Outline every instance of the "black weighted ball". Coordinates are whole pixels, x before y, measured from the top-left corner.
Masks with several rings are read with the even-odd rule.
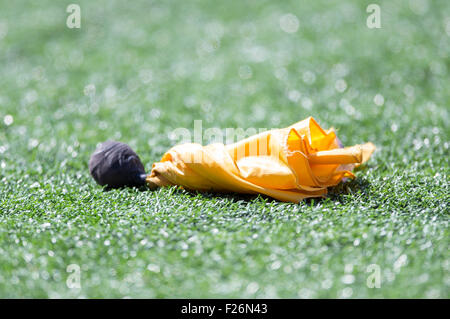
[[[114,141],[106,141],[100,145],[91,156],[89,163],[89,170],[91,175],[98,184],[112,188],[117,188],[127,186],[141,186],[145,184],[146,173],[143,165],[138,155],[126,144]]]

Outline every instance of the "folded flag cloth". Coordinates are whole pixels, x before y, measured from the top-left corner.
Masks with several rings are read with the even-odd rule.
[[[153,164],[151,174],[147,175],[146,182],[151,189],[161,186],[178,185],[189,190],[244,193],[253,194],[261,193],[281,201],[298,202],[305,198],[325,196],[328,187],[336,185],[346,177],[355,177],[351,170],[358,165],[367,161],[375,149],[373,144],[369,143],[343,148],[333,129],[323,130],[311,116],[310,117],[286,128],[267,131],[253,136],[233,144],[212,144],[205,146],[192,143],[177,145],[164,154],[160,162]]]

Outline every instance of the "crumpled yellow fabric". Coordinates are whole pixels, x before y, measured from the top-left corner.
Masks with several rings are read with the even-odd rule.
[[[325,196],[328,187],[336,185],[346,177],[355,178],[351,170],[356,166],[367,161],[375,149],[373,144],[369,143],[343,148],[333,128],[326,130],[322,129],[313,118],[310,117],[286,128],[267,131],[250,137],[236,143],[226,145],[217,143],[204,146],[192,143],[177,145],[164,154],[160,162],[153,164],[152,170],[146,180],[149,187],[177,185],[189,190],[246,193],[252,194],[261,193],[281,201],[296,203],[306,198]]]

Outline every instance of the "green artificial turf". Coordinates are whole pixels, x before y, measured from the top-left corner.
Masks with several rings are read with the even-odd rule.
[[[366,25],[368,1],[105,1],[76,1],[81,7],[82,22],[80,30],[66,28],[67,6],[71,1],[0,1],[0,297],[290,297],[363,298],[367,297],[450,298],[449,209],[450,1],[376,1],[381,7],[381,29],[369,29]],[[173,133],[176,128],[193,130],[194,120],[202,120],[203,128],[282,128],[311,115],[325,128],[335,126],[345,146],[370,141],[378,147],[373,158],[356,172],[357,178],[331,189],[328,197],[294,204],[277,202],[267,197],[189,193],[173,187],[147,192],[135,189],[104,191],[89,176],[87,161],[97,144],[111,138],[130,144],[140,156],[148,171],[167,149],[178,142]],[[71,263],[80,266],[81,288],[69,288],[66,282],[73,273],[66,270]],[[381,288],[368,287],[374,266],[381,271]]]

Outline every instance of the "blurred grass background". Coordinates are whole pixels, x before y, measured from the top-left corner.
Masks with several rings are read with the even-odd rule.
[[[449,297],[449,140],[450,2],[442,0],[377,1],[381,8],[381,29],[368,29],[366,7],[373,1],[225,1],[81,1],[81,29],[66,28],[66,6],[74,1],[2,1],[0,7],[0,297],[330,297]],[[262,197],[186,193],[173,188],[144,193],[131,189],[103,192],[90,178],[87,168],[89,156],[99,142],[112,138],[132,145],[148,169],[175,142],[172,131],[180,126],[193,130],[193,120],[203,120],[203,128],[214,127],[270,128],[287,126],[312,114],[323,127],[334,126],[346,146],[371,140],[379,147],[372,161],[357,173],[358,179],[332,189],[329,198],[287,205]],[[68,264],[80,264],[82,289],[69,289],[66,284]],[[366,286],[369,264],[381,266],[381,289],[371,289]]]

